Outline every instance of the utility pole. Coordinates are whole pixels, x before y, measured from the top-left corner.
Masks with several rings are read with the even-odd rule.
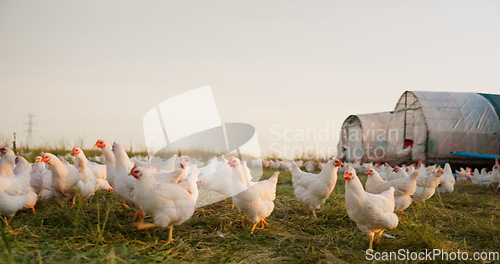
[[[31,113],[27,115],[28,119],[28,122],[26,123],[28,126],[26,138],[26,147],[29,148],[32,142],[34,131],[34,119],[35,115]]]
[[[13,133],[14,138],[13,143],[13,150],[15,154],[17,154],[16,145],[16,133]]]

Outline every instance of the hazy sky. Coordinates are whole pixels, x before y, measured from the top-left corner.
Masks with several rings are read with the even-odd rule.
[[[89,147],[99,138],[121,142],[125,145],[144,146],[142,118],[151,107],[173,96],[202,86],[211,85],[222,122],[248,122],[256,127],[262,149],[267,153],[273,148],[314,145],[314,140],[304,141],[297,136],[301,131],[328,128],[335,131],[335,137],[318,141],[320,147],[336,147],[340,125],[348,115],[392,110],[404,90],[451,91],[500,93],[500,1],[487,1],[288,1],[4,1],[0,1],[0,133],[5,138],[17,131],[24,140],[28,113],[36,114],[35,136],[45,142],[64,138],[73,144],[81,137]],[[297,138],[290,141],[278,140],[276,132]]]

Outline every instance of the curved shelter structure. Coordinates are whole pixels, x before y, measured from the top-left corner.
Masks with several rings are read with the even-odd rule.
[[[391,116],[386,133],[387,141],[386,160],[399,160],[397,153],[407,147],[412,146],[412,151],[408,159],[415,161],[419,159],[435,162],[444,161],[462,160],[467,159],[450,154],[454,151],[498,155],[500,151],[500,123],[499,119],[500,113],[500,95],[489,94],[447,92],[436,92],[406,91],[400,98]]]
[[[381,113],[377,113],[358,115],[351,115],[344,121],[341,129],[341,133],[338,150],[344,154],[346,161],[352,162],[357,159],[363,162],[369,162],[382,160],[384,157],[384,151],[386,140],[385,134],[386,134],[388,124],[391,116],[391,112],[383,112]]]

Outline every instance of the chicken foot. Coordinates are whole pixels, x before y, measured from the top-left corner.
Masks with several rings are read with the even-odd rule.
[[[140,211],[137,211],[133,218],[133,222],[134,221],[139,217],[141,217],[140,222],[141,223],[145,222],[144,221],[145,215],[142,210],[138,210]]]
[[[260,223],[261,230],[262,228],[263,230],[264,226],[270,225],[264,220],[266,219],[261,219],[259,223]]]
[[[174,244],[174,241],[172,233],[173,233],[173,226],[170,226],[169,229],[169,237],[167,241],[162,240],[161,242],[168,244]]]

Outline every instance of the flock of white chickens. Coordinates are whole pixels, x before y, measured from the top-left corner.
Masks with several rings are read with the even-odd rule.
[[[111,145],[100,139],[94,145],[102,150],[104,165],[89,161],[82,150],[75,147],[73,151],[72,164],[50,153],[44,153],[31,164],[22,156],[18,156],[8,147],[0,148],[0,214],[6,216],[8,225],[18,210],[30,208],[35,212],[35,206],[38,200],[45,201],[70,199],[74,206],[77,195],[88,201],[98,189],[116,193],[128,207],[136,212],[133,220],[141,219],[133,224],[139,229],[147,229],[156,227],[169,228],[169,237],[166,243],[173,243],[172,231],[174,225],[179,225],[192,217],[199,197],[199,188],[203,188],[231,198],[234,207],[245,214],[252,223],[251,234],[259,224],[262,229],[267,223],[265,219],[273,213],[279,172],[275,172],[269,179],[255,182],[245,161],[232,157],[228,161],[223,157],[214,157],[206,163],[175,155],[166,160],[156,157],[145,160],[129,157],[123,147],[117,143]],[[398,216],[415,201],[424,201],[433,196],[435,192],[448,193],[454,191],[455,179],[448,163],[442,168],[420,164],[392,168],[388,164],[380,165],[354,163],[344,165],[340,159],[333,159],[325,163],[295,161],[263,160],[250,160],[255,165],[291,171],[295,197],[316,217],[315,211],[325,202],[335,188],[338,172],[344,172],[345,184],[345,203],[348,216],[356,223],[360,230],[370,237],[370,250],[374,240],[378,243],[384,231],[398,227]],[[493,186],[496,190],[500,189],[500,167],[497,162],[491,172],[465,169],[456,172],[458,183],[472,182],[483,187]],[[365,173],[368,177],[364,187],[358,177],[358,173]],[[152,216],[153,223],[143,222],[145,215]],[[317,174],[311,173],[318,169],[322,171]],[[302,166],[309,172],[301,171]]]

